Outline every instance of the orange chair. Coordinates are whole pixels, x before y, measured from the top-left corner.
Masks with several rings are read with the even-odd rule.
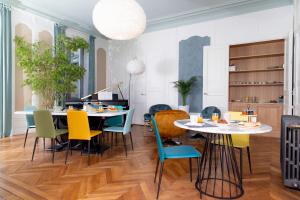
[[[178,137],[183,135],[186,134],[186,130],[179,128],[174,125],[174,121],[182,119],[188,119],[189,117],[188,113],[184,112],[186,111],[178,110],[167,110],[165,111],[160,111],[155,114],[155,119],[157,123],[158,128],[160,132],[160,136],[166,140],[170,140],[170,139]]]
[[[96,136],[101,134],[102,132],[98,130],[90,130],[87,113],[84,111],[70,110],[67,112],[68,130],[69,135],[68,138],[68,148],[66,154],[65,163],[67,163],[68,154],[70,147],[71,140],[84,140],[88,141],[88,164],[90,164],[90,142],[92,137]]]

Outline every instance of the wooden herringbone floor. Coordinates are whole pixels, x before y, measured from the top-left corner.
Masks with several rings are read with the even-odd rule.
[[[156,160],[156,145],[153,137],[143,137],[143,128],[140,126],[134,126],[133,134],[135,151],[129,150],[127,158],[124,153],[122,143],[105,153],[102,158],[95,155],[91,156],[91,165],[87,166],[87,156],[80,156],[80,152],[73,152],[73,155],[69,157],[69,163],[65,166],[64,161],[65,152],[56,153],[55,164],[51,164],[51,157],[49,152],[43,150],[42,143],[40,141],[34,162],[30,162],[34,137],[32,133],[24,150],[23,145],[24,135],[7,138],[0,140],[0,199],[36,199],[40,200],[45,199],[53,199],[57,200],[61,199],[118,200],[132,200],[155,199],[157,185],[153,183]],[[244,181],[245,195],[239,199],[249,200],[247,199],[264,200],[272,199],[293,200],[300,199],[300,192],[283,187],[281,183],[279,163],[279,140],[260,136],[253,136],[251,139],[251,149],[254,175],[250,175],[245,154],[244,173]],[[191,200],[195,199],[199,199],[199,193],[194,189],[194,184],[189,181],[188,160],[177,160],[175,161],[167,161],[162,184],[160,199],[187,199]],[[199,141],[191,141],[184,139],[186,143],[192,144],[202,149],[203,143]],[[194,162],[194,175],[196,175],[196,165]],[[204,196],[203,199],[211,199]]]

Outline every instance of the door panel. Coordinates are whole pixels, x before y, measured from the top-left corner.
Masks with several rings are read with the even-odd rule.
[[[222,113],[223,112],[228,110],[228,80],[229,72],[228,74],[229,58],[229,46],[223,47],[216,47],[210,46],[208,47],[204,47],[204,54],[203,77],[203,108],[210,106],[215,106],[221,109]]]

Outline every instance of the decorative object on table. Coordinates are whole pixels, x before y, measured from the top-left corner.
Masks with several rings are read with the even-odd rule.
[[[88,165],[90,165],[90,146],[91,140],[92,138],[97,136],[99,137],[102,132],[98,130],[90,130],[88,117],[86,112],[84,111],[70,110],[67,112],[68,130],[68,146],[65,159],[65,165],[67,162],[68,154],[70,149],[72,148],[71,146],[71,142],[72,140],[76,140],[87,141],[88,143]],[[84,146],[81,143],[82,147]],[[72,151],[71,149],[71,153],[72,155]]]
[[[186,131],[175,126],[174,123],[176,120],[187,119],[189,118],[189,114],[184,111],[180,110],[163,110],[165,111],[160,111],[156,113],[154,117],[157,123],[157,125],[160,131],[160,135],[164,140],[164,144],[175,145],[181,144],[181,142],[179,141],[175,141],[174,139],[186,134]]]
[[[198,77],[194,76],[189,79],[190,80],[184,81],[186,80],[179,80],[172,83],[174,83],[174,87],[176,87],[182,98],[182,104],[184,105],[179,105],[178,107],[179,109],[184,111],[188,113],[189,111],[189,106],[186,101],[188,96],[191,91],[197,80],[197,78]]]
[[[26,114],[26,123],[27,127],[24,141],[24,149],[25,147],[27,138],[29,130],[30,129],[36,128],[34,120],[34,116],[31,114]],[[31,112],[32,110],[32,112],[36,110],[36,107],[34,106],[26,106],[24,110],[27,111]]]
[[[299,175],[300,171],[299,166],[300,158],[299,160],[300,148],[300,116],[283,115],[281,118],[281,149],[280,153],[281,171],[283,183],[286,187],[288,187],[300,190],[300,182]]]
[[[95,6],[93,10],[93,23],[96,29],[102,34],[107,37],[111,39],[118,40],[129,40],[134,38],[138,36],[143,33],[146,27],[146,16],[142,7],[134,0],[99,0]]]
[[[123,127],[117,126],[108,127],[103,129],[104,132],[112,133],[111,138],[111,149],[113,145],[113,135],[116,134],[121,134],[122,136],[124,147],[126,156],[127,158],[127,147],[126,140],[126,136],[128,133],[130,137],[132,150],[133,150],[133,143],[131,129],[132,125],[132,121],[134,113],[134,109],[130,109],[127,113],[125,123]]]
[[[145,69],[145,65],[142,61],[137,59],[138,58],[134,58],[134,59],[130,61],[127,65],[127,72],[128,72],[130,77],[129,78],[129,86],[128,90],[129,88],[128,95],[128,103],[130,107],[130,98],[131,92],[130,94],[131,87],[131,83],[132,75],[139,75],[143,73],[144,73]]]
[[[54,46],[49,45],[43,42],[36,42],[32,44],[27,42],[22,37],[15,37],[17,63],[19,67],[21,67],[26,75],[26,79],[24,81],[24,85],[28,85],[39,97],[41,106],[48,109],[53,107],[55,99],[62,104],[64,104],[67,95],[76,90],[76,81],[80,79],[84,76],[85,70],[84,68],[75,64],[71,64],[69,58],[70,52],[75,51],[81,48],[84,49],[88,48],[88,43],[83,39],[79,37],[74,38],[70,38],[63,35],[58,36]]]
[[[201,153],[198,151],[192,146],[183,145],[179,146],[171,147],[163,147],[163,144],[161,140],[160,134],[160,130],[157,125],[156,120],[152,115],[151,119],[154,127],[156,138],[158,149],[158,156],[155,174],[154,181],[155,184],[159,165],[160,163],[160,169],[158,187],[157,194],[156,198],[158,199],[159,195],[163,172],[164,168],[164,164],[165,160],[170,159],[190,158],[189,159],[190,179],[191,183],[192,181],[192,158],[193,158],[197,159],[197,163],[198,175],[197,179],[199,179],[200,171],[200,163]],[[201,197],[201,192],[200,194],[200,199]]]
[[[52,152],[52,163],[54,163],[55,148],[56,142],[56,138],[59,136],[64,134],[68,132],[67,130],[63,129],[55,129],[53,122],[53,119],[51,114],[50,111],[46,110],[36,110],[38,111],[34,111],[34,119],[36,127],[36,133],[37,135],[35,139],[33,151],[32,156],[32,160],[33,162],[36,147],[38,142],[39,138],[43,138],[43,139],[47,138],[51,139],[51,140],[52,148],[51,146]]]
[[[172,109],[169,105],[163,104],[155,104],[157,105],[153,105],[149,108],[149,112],[144,114],[144,132],[147,127],[151,127],[151,116],[155,116],[156,113],[163,110],[172,110]]]

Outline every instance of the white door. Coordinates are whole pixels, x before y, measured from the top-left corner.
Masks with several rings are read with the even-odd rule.
[[[208,46],[204,48],[203,73],[203,108],[210,106],[215,106],[220,109],[222,113],[228,111],[228,82],[229,74],[228,70],[229,62],[229,47],[220,47]]]
[[[283,94],[284,96],[283,113],[291,116],[293,107],[292,102],[292,86],[293,78],[292,80],[293,70],[292,68],[293,64],[293,35],[292,31],[289,35],[289,36],[285,41],[285,52],[284,71],[284,89]]]
[[[142,73],[144,74],[136,75],[132,75],[131,86],[131,90],[130,107],[135,109],[133,120],[133,124],[138,124],[143,125],[144,123],[144,115],[147,111],[146,106],[146,101],[147,97],[146,90],[146,72]]]
[[[295,33],[295,46],[294,57],[295,55],[294,76],[295,83],[294,90],[294,115],[300,116],[300,29],[299,31]]]

